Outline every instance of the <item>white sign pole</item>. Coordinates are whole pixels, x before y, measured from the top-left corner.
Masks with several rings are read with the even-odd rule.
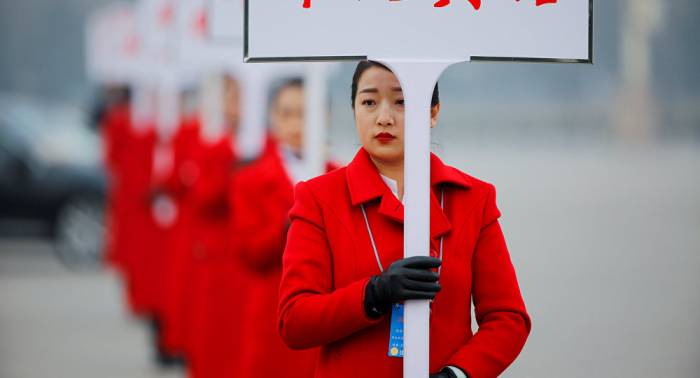
[[[249,160],[257,158],[261,153],[264,145],[266,130],[266,113],[267,93],[266,89],[269,83],[264,72],[255,69],[245,70],[245,75],[240,77],[241,93],[241,103],[242,117],[236,141],[236,150],[242,160]]]
[[[443,62],[397,61],[376,59],[390,67],[401,83],[405,102],[405,109],[404,196],[405,203],[404,212],[404,257],[429,256],[430,202],[430,141],[431,101],[434,88],[443,71],[454,62]],[[404,324],[411,324],[404,329],[404,378],[426,378],[429,374],[429,323],[430,319],[429,300],[415,300],[405,302]]]
[[[213,73],[206,76],[201,83],[201,92],[199,108],[201,113],[201,118],[202,126],[201,135],[202,139],[209,142],[213,142],[217,141],[224,136],[224,92],[223,79],[220,74]]]
[[[135,131],[144,131],[152,119],[154,106],[151,100],[151,95],[148,86],[139,81],[134,81],[131,87],[132,92],[131,107],[131,118],[132,126]]]
[[[326,102],[328,98],[327,79],[329,68],[325,63],[308,64],[307,70],[305,88],[305,118],[303,156],[308,168],[308,173],[314,177],[323,174],[325,171],[326,153],[325,149],[327,131],[326,128]]]
[[[173,136],[177,131],[179,116],[179,99],[177,86],[170,74],[166,74],[158,83],[156,126],[158,141],[154,156],[154,175],[157,177],[163,177],[170,173],[173,167],[174,159],[174,152],[171,144]]]

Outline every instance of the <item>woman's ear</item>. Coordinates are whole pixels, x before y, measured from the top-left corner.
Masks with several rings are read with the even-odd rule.
[[[431,129],[435,127],[436,127],[438,121],[440,109],[440,105],[438,102],[438,104],[432,107],[431,110],[431,126],[430,124]]]

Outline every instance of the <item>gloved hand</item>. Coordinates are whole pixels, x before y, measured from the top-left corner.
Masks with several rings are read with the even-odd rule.
[[[431,373],[430,378],[458,378],[456,374],[450,369],[449,368],[445,368],[436,374],[432,374]]]
[[[441,260],[433,257],[418,256],[395,261],[389,268],[379,275],[372,277],[366,288],[364,305],[365,311],[368,316],[376,318],[388,313],[393,304],[413,299],[433,299],[440,290],[440,286],[437,282],[439,278],[439,274],[431,270],[437,268],[441,265]]]

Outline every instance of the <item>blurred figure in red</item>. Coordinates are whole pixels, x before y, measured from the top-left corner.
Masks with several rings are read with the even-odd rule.
[[[105,159],[109,177],[109,197],[107,225],[108,229],[107,251],[106,255],[107,261],[119,270],[125,282],[129,308],[134,315],[145,318],[153,312],[147,293],[147,281],[142,258],[144,249],[143,239],[147,236],[145,232],[148,228],[150,216],[149,200],[150,196],[151,164],[156,137],[152,121],[147,114],[134,114],[135,108],[126,101],[119,101],[104,108],[103,135],[106,154]]]
[[[109,86],[102,89],[96,100],[91,114],[92,124],[100,131],[105,154],[103,158],[108,179],[108,186],[106,206],[106,237],[104,258],[106,263],[116,269],[126,280],[126,253],[123,247],[123,231],[121,234],[119,221],[124,221],[124,217],[118,216],[124,212],[123,191],[118,190],[118,178],[122,171],[121,166],[124,160],[125,143],[128,139],[128,134],[131,128],[131,120],[130,95],[128,87]]]
[[[148,221],[143,231],[141,258],[145,294],[149,303],[153,345],[157,363],[163,367],[182,363],[182,357],[166,348],[163,337],[166,308],[165,297],[166,290],[165,277],[172,260],[173,239],[181,216],[180,201],[184,186],[179,177],[179,169],[186,151],[189,136],[196,133],[185,120],[187,116],[185,110],[183,95],[161,89],[158,94],[158,106],[157,141],[153,147],[152,162],[152,171],[147,202],[148,211]]]
[[[154,185],[155,212],[154,216],[156,220],[166,214],[158,214],[158,211],[167,212],[167,206],[172,206],[174,213],[173,219],[163,219],[159,224],[159,237],[154,246],[156,259],[152,268],[153,276],[157,278],[157,292],[155,296],[158,300],[158,310],[155,326],[155,341],[158,352],[158,361],[163,364],[181,363],[185,353],[181,321],[182,317],[178,299],[182,296],[184,275],[182,266],[183,254],[188,253],[191,246],[190,227],[192,215],[191,206],[191,193],[199,173],[199,168],[194,161],[199,141],[200,125],[197,115],[192,113],[186,105],[191,92],[185,92],[181,98],[182,112],[177,131],[167,145],[170,150],[172,167]],[[158,201],[167,201],[159,205]]]
[[[225,75],[222,82],[223,100],[223,127],[218,131],[203,126],[193,160],[196,167],[197,177],[192,188],[189,207],[191,213],[189,227],[190,241],[180,263],[180,282],[182,293],[174,303],[182,317],[179,322],[188,361],[188,374],[192,377],[210,378],[223,377],[236,377],[234,360],[243,347],[235,336],[239,333],[241,308],[246,302],[235,299],[239,292],[245,292],[246,279],[241,276],[233,258],[232,248],[228,235],[232,210],[228,198],[228,193],[233,182],[236,157],[233,147],[240,120],[240,85],[233,77]]]
[[[283,343],[277,331],[277,316],[278,290],[281,277],[282,256],[289,224],[287,214],[293,204],[293,186],[297,181],[309,179],[312,175],[302,157],[304,117],[304,90],[302,79],[293,79],[284,83],[275,91],[271,102],[269,114],[271,133],[262,156],[256,161],[242,168],[237,175],[237,184],[232,190],[231,201],[236,211],[233,220],[231,236],[237,253],[249,279],[248,300],[243,321],[245,325],[241,342],[244,346],[240,377],[264,376],[269,377],[280,376],[306,378],[313,377],[318,350],[292,351]],[[229,300],[239,301],[237,295]],[[328,170],[335,168],[328,164]]]

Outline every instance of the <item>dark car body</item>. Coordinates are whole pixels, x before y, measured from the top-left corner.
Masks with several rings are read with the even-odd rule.
[[[6,226],[14,221],[36,221],[45,224],[44,228],[53,239],[62,257],[87,258],[93,259],[100,254],[102,234],[99,241],[92,234],[102,231],[102,217],[106,188],[106,178],[102,168],[99,138],[83,122],[79,111],[63,106],[20,97],[0,96],[0,218]],[[85,237],[96,240],[86,242]]]

